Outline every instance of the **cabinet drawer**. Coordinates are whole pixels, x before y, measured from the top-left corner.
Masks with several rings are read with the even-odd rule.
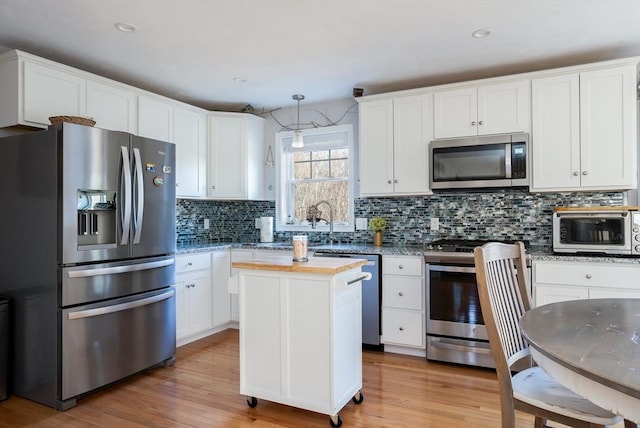
[[[422,310],[423,306],[423,283],[422,278],[394,276],[383,276],[383,280],[382,284],[383,290],[383,306],[401,309]]]
[[[383,256],[382,267],[382,273],[386,275],[390,274],[393,275],[422,276],[424,268],[424,259],[421,257],[405,257]]]
[[[211,260],[210,253],[206,252],[207,253],[197,253],[180,255],[176,256],[176,273],[181,273],[193,271],[203,269],[210,269],[211,265]]]
[[[421,312],[408,311],[396,309],[383,309],[383,323],[382,327],[383,335],[382,343],[390,343],[409,346],[419,347],[423,347],[425,339],[424,334],[424,320]]]
[[[637,283],[637,279],[640,274],[640,265],[604,264],[538,262],[534,264],[534,283],[541,284],[578,285],[592,287],[621,288],[627,288],[638,289]]]

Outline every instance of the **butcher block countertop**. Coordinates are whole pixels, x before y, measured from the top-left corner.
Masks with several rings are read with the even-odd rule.
[[[278,257],[271,257],[263,259],[255,259],[244,261],[237,261],[232,263],[232,268],[274,271],[287,272],[323,274],[333,275],[353,269],[362,266],[366,264],[366,260],[361,259],[322,257],[309,257],[308,262],[294,262],[290,256],[282,256]]]

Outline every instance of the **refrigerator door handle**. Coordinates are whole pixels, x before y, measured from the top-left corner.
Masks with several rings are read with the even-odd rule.
[[[163,267],[174,265],[175,259],[173,258],[156,261],[137,264],[99,268],[68,271],[67,276],[69,279],[90,277],[123,273],[126,273]]]
[[[121,146],[122,165],[120,191],[120,218],[122,229],[121,245],[127,245],[128,243],[131,224],[131,191],[132,187],[131,180],[131,171],[128,146]]]
[[[113,313],[151,304],[160,301],[168,299],[174,296],[175,292],[172,289],[162,294],[128,302],[104,307],[73,312],[68,312],[68,318],[69,320],[86,318],[101,315]]]
[[[134,235],[133,244],[140,244],[144,213],[144,185],[142,167],[141,157],[139,148],[133,148],[135,172],[135,176],[134,180],[136,188],[136,216],[134,220]]]

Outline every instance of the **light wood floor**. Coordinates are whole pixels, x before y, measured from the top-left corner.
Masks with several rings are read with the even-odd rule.
[[[14,396],[0,403],[0,427],[277,427],[329,427],[329,416],[260,400],[256,409],[247,407],[246,397],[239,395],[239,368],[238,331],[228,330],[177,349],[177,363],[172,367],[154,369],[79,400],[76,406],[65,412],[60,412]],[[343,427],[499,427],[499,405],[496,376],[494,371],[430,362],[422,358],[403,356],[396,354],[364,351],[363,386],[364,401],[361,405],[347,404],[340,414],[344,422]],[[533,418],[527,414],[518,413],[517,428],[533,427]]]

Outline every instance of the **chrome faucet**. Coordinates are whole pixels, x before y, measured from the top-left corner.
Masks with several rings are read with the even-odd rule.
[[[328,222],[330,230],[329,233],[329,238],[330,244],[333,244],[334,239],[333,226],[333,207],[330,202],[323,200],[312,205],[308,208],[307,213],[308,217],[307,220],[311,222],[312,229],[316,229],[317,221],[320,220],[328,221],[319,217],[319,213],[318,206],[321,204],[326,204],[329,208],[329,218]]]

